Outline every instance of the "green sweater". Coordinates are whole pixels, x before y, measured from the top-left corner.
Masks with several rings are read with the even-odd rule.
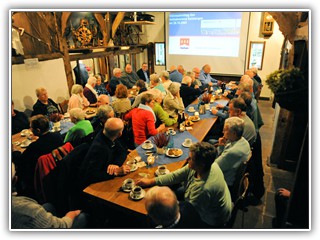
[[[221,226],[229,219],[232,209],[231,196],[222,172],[217,163],[213,163],[207,176],[202,179],[195,178],[195,170],[190,169],[188,165],[169,174],[156,177],[156,185],[170,185],[184,182],[185,191],[184,196],[185,200],[192,204],[198,212],[202,220],[208,224],[214,226]]]
[[[43,207],[34,200],[30,198],[21,196],[12,196],[11,222],[12,229],[32,229],[55,228],[71,228],[73,221],[70,217],[65,217],[59,218],[54,216],[50,213],[46,211]]]
[[[93,132],[93,128],[89,120],[80,120],[71,128],[68,131],[64,140],[65,144],[67,142],[79,140],[79,139],[84,137]]]
[[[167,126],[171,126],[177,122],[177,119],[169,117],[169,114],[165,111],[164,110],[161,105],[157,102],[155,102],[154,105],[153,110],[157,118],[163,123]]]

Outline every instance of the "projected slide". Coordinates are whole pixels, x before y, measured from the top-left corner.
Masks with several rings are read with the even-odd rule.
[[[171,12],[169,16],[169,54],[188,55],[218,56],[231,57],[238,57],[239,55],[242,13],[240,12]]]

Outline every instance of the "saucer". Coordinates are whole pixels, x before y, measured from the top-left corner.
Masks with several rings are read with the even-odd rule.
[[[138,169],[138,165],[137,164],[133,164],[131,167],[130,172],[133,172],[137,170]]]
[[[176,131],[172,130],[174,131],[171,131],[171,135],[173,136],[176,135]],[[167,131],[166,134],[169,135],[170,133],[170,131]]]
[[[131,190],[132,190],[134,186],[131,188],[126,188],[124,183],[121,188],[122,188],[122,191],[127,192],[131,192]]]
[[[142,144],[141,147],[146,150],[152,149],[153,148],[153,144],[150,144],[150,146],[146,146],[145,144]]]
[[[187,143],[183,142],[182,145],[183,146],[187,148],[188,148],[192,145],[192,141],[190,144],[185,144]]]
[[[146,193],[142,188],[141,193],[139,197],[134,197],[134,196],[132,191],[131,190],[129,195],[132,200],[140,200],[144,198]]]
[[[155,172],[155,174],[156,176],[165,175],[169,173],[170,173],[169,169],[166,169],[166,172],[162,174],[160,174],[158,168]]]

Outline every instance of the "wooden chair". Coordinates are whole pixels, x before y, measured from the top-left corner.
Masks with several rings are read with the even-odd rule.
[[[249,182],[249,177],[248,179],[249,174],[247,173],[245,173],[241,179],[238,191],[238,195],[234,203],[233,210],[232,208],[231,216],[227,223],[225,224],[225,228],[232,228],[235,222],[238,211],[239,210],[243,211],[242,212],[242,215],[241,228],[244,228],[244,213],[248,211],[248,210],[246,207],[246,199],[248,194]]]
[[[65,100],[60,103],[58,105],[60,109],[59,109],[62,114],[65,114],[68,110],[68,104],[69,100]]]

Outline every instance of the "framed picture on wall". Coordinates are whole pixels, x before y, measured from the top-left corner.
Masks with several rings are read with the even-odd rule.
[[[154,47],[155,45],[155,65],[158,66],[165,66],[166,63],[165,62],[166,58],[165,60],[165,43],[163,42],[155,42]]]
[[[119,64],[119,60],[118,55],[115,55],[114,58],[114,66],[115,68],[119,68],[120,67]]]
[[[125,56],[123,55],[119,55],[119,67],[120,69],[124,69],[125,67]]]
[[[130,54],[125,54],[125,64],[131,64]]]
[[[252,68],[250,67],[255,67],[259,70],[261,70],[263,65],[263,61],[265,48],[265,41],[259,42],[255,42],[251,41],[250,43],[249,52],[249,57],[247,69]]]

